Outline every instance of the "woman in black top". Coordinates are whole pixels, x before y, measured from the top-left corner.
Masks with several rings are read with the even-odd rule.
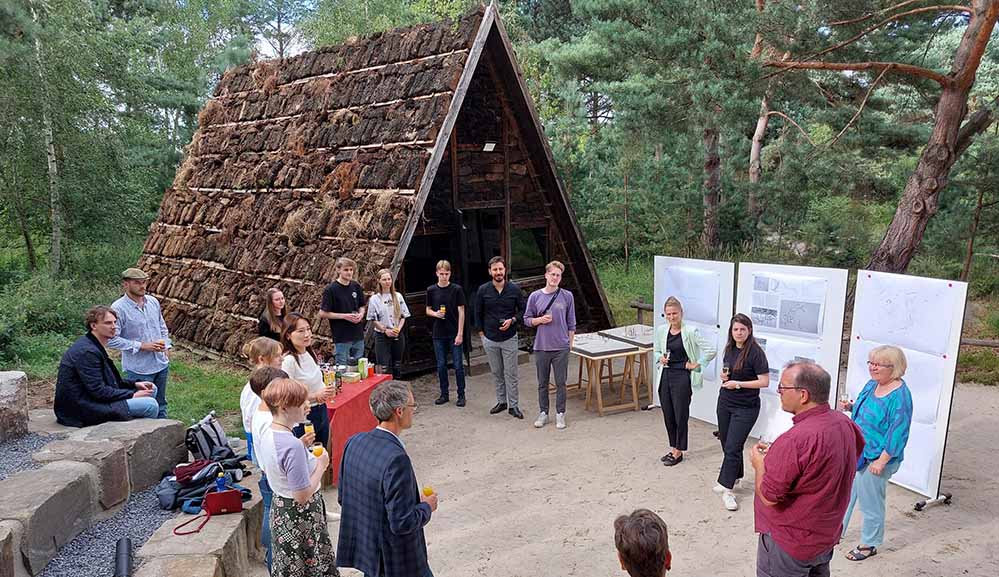
[[[738,510],[738,504],[732,491],[737,482],[743,477],[743,447],[760,413],[760,389],[769,386],[769,367],[765,353],[753,336],[753,321],[746,315],[739,313],[732,318],[722,366],[721,387],[716,408],[719,428],[719,437],[724,453],[723,462],[714,491],[721,494],[725,508],[731,511]]]
[[[284,319],[286,312],[286,303],[285,298],[281,290],[277,288],[269,288],[265,294],[265,300],[266,306],[258,321],[258,336],[267,337],[280,342],[284,324]]]

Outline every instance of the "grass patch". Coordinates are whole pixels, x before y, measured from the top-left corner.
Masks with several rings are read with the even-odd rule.
[[[999,352],[993,349],[975,347],[962,350],[959,359],[957,370],[959,382],[969,382],[992,386],[999,386]]]
[[[654,295],[653,260],[651,258],[633,259],[629,270],[625,271],[625,263],[621,261],[604,261],[597,264],[598,274],[616,322],[617,326],[622,326],[636,323],[636,310],[627,305],[638,297],[642,297],[645,302],[652,303]],[[647,322],[651,321],[650,317],[646,314]]]
[[[190,425],[214,409],[222,422],[227,435],[244,438],[239,401],[241,391],[247,380],[249,372],[245,369],[217,362],[197,359],[189,353],[177,352],[171,359],[167,393],[169,417]]]

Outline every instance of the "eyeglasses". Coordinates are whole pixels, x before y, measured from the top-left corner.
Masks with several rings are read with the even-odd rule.
[[[777,388],[778,392],[779,393],[785,390],[800,389],[804,390],[807,387],[793,386],[780,386],[780,384]]]
[[[872,361],[867,361],[867,365],[872,368],[886,368],[890,369],[895,367],[891,364],[885,364],[879,363]]]

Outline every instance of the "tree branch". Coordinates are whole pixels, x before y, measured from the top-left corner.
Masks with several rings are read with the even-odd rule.
[[[952,11],[961,11],[967,13],[971,12],[969,8],[961,5],[940,5],[920,8],[896,14],[862,30],[860,32],[848,39],[805,58],[805,60],[812,60],[853,43],[866,35],[891,22],[910,15],[929,12]]]
[[[906,64],[890,62],[868,62],[846,63],[811,61],[793,61],[789,62],[773,61],[766,61],[763,65],[780,70],[763,77],[763,80],[793,69],[816,70],[858,71],[862,70],[881,69],[889,66],[893,71],[912,76],[920,77],[932,80],[944,87],[949,86],[953,81],[950,77],[935,71],[922,67]]]
[[[816,145],[809,136],[798,123],[791,118],[787,115],[779,111],[770,111],[766,113],[766,116],[774,115],[782,117],[796,127],[799,131],[806,139],[811,144],[816,147]]]
[[[874,12],[869,13],[860,17],[846,20],[829,22],[829,26],[839,26],[853,24],[865,21],[878,15],[888,13],[894,10],[903,8],[909,5],[922,1],[923,0],[907,0],[893,6]]]
[[[879,82],[891,68],[891,64],[882,70],[869,87],[858,109],[854,115],[838,134],[827,144],[827,147],[832,147],[845,133],[854,122],[858,119],[866,105],[869,98]]]
[[[960,157],[973,142],[975,136],[984,131],[994,122],[996,109],[999,104],[999,97],[996,97],[988,104],[982,107],[970,116],[966,122],[960,127],[955,146],[955,154]]]

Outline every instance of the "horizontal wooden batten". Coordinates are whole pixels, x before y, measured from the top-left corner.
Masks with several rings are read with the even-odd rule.
[[[293,192],[314,193],[318,193],[322,190],[318,188],[268,188],[246,189],[215,188],[197,187],[187,187],[189,190],[202,193],[219,193],[252,194],[269,192],[278,193]],[[383,194],[388,193],[404,195],[411,195],[416,193],[415,189],[371,189],[355,188],[352,192],[366,194]]]
[[[319,79],[337,77],[376,71],[391,66],[403,65],[444,58],[456,54],[468,53],[469,49],[459,49],[451,51],[403,61],[394,62],[357,69],[322,74],[304,77],[288,82],[276,85],[276,89],[307,83]],[[256,92],[262,92],[261,87],[249,90],[231,92],[221,95],[211,97],[211,100],[218,100],[235,97],[244,97],[249,94]]]
[[[153,253],[143,253],[144,257],[169,263],[176,263],[185,266],[197,265],[202,267],[209,268],[243,276],[254,278],[261,278],[294,284],[317,287],[325,285],[302,279],[296,279],[284,277],[277,275],[262,273],[251,273],[244,271],[229,268],[219,262],[185,257],[173,257],[165,256]]]
[[[333,109],[324,109],[304,112],[296,114],[251,120],[242,120],[230,122],[214,123],[201,127],[204,132],[212,129],[239,126],[252,126],[263,124],[276,123],[299,118],[307,115],[321,113],[333,114],[350,111],[355,112],[375,108],[390,106],[394,104],[425,100],[440,96],[450,96],[453,91],[443,91],[429,94],[393,100]]]
[[[409,141],[378,143],[330,148],[317,147],[308,149],[310,153],[319,152],[326,152],[335,153],[339,151],[386,149],[407,146],[432,147],[427,150],[428,153],[432,152],[433,141],[427,140],[414,140]],[[283,148],[275,150],[247,151],[247,153],[258,154],[287,154],[288,150]],[[234,156],[229,154],[213,153],[205,153],[192,157],[196,159],[206,157],[226,158]]]

